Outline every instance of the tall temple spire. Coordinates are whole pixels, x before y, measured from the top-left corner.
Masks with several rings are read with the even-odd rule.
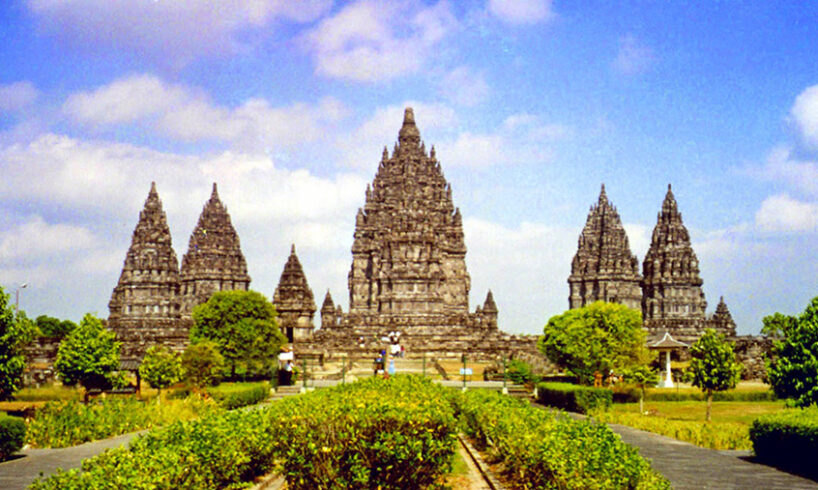
[[[145,342],[150,343],[151,339],[138,339],[140,331],[165,327],[180,318],[180,307],[177,295],[179,287],[179,267],[165,213],[154,182],[152,182],[149,193],[132,236],[131,244],[126,255],[120,277],[110,299],[108,325],[127,344],[123,356],[140,358],[146,347]]]
[[[241,251],[239,238],[233,226],[226,208],[220,200],[216,184],[214,182],[210,198],[205,204],[197,224],[190,237],[188,250],[182,260],[181,274],[182,294],[182,317],[189,317],[196,305],[207,301],[214,292],[226,290],[247,290],[250,282],[245,259]]]
[[[643,264],[643,318],[649,331],[668,330],[675,338],[684,338],[683,334],[674,333],[674,329],[681,329],[683,323],[698,324],[705,319],[706,300],[701,287],[703,282],[700,276],[698,259],[692,248],[688,231],[682,221],[682,217],[670,185],[668,189],[652,235],[652,241]]]
[[[273,302],[279,315],[279,326],[290,342],[295,340],[309,337],[314,329],[313,316],[316,310],[313,293],[309,286],[301,264],[296,253],[295,245],[292,244],[290,254],[280,277],[279,283],[274,293]]]
[[[630,250],[628,238],[617,211],[608,200],[604,184],[602,184],[597,204],[592,206],[578,241],[578,249],[572,261],[571,274],[568,279],[569,287],[569,308],[578,308],[597,301],[617,302],[638,310],[641,306],[639,263],[635,255]]]
[[[451,190],[436,161],[421,151],[419,131],[411,108],[406,108],[403,123],[398,135],[399,149],[379,167],[363,208],[358,214],[352,250],[353,262],[349,276],[350,314],[401,314],[418,315],[448,312],[467,313],[470,279],[465,266],[466,250],[463,237],[462,220],[452,203]]]

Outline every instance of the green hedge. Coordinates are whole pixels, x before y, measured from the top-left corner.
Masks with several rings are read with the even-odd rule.
[[[0,462],[21,449],[24,445],[26,433],[26,425],[23,419],[16,417],[9,416],[4,413],[0,413]]]
[[[490,457],[503,463],[506,476],[517,488],[559,488],[563,489],[614,488],[644,489],[669,488],[668,482],[650,468],[649,463],[639,455],[636,449],[625,444],[606,425],[587,420],[580,421],[571,419],[563,414],[538,408],[515,399],[492,392],[475,390],[458,396],[456,400],[464,432],[474,439],[479,447],[489,451]]]
[[[47,479],[36,481],[32,489],[126,488],[187,489],[240,488],[257,476],[275,470],[285,475],[289,489],[326,488],[423,488],[432,484],[449,471],[456,438],[454,412],[445,389],[421,378],[397,376],[389,380],[373,379],[286,399],[258,410],[219,412],[191,421],[176,423],[134,440],[128,448],[119,448],[83,462],[82,470],[61,471]]]
[[[750,401],[775,401],[777,398],[771,389],[766,391],[735,391],[713,392],[713,401],[739,401],[743,402]],[[647,391],[645,399],[649,401],[705,401],[707,396],[703,393],[681,393],[657,391]]]
[[[222,407],[226,409],[233,409],[255,404],[259,403],[267,399],[270,395],[270,385],[266,382],[250,383],[224,384],[208,388],[207,393]]]
[[[540,383],[536,385],[537,391],[537,401],[542,404],[569,411],[580,413],[587,413],[592,410],[597,409],[608,409],[612,403],[612,394],[611,390],[603,388],[596,388],[565,383]]]
[[[779,413],[762,416],[754,421],[750,429],[750,436],[756,457],[763,462],[807,475],[813,478],[818,477],[818,468],[815,464],[818,453],[818,407],[814,406],[806,409],[794,409]]]

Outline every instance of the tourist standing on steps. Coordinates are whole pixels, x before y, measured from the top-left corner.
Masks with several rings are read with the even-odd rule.
[[[292,385],[293,365],[293,360],[287,360],[284,369],[285,376],[284,377],[285,385],[288,386]]]

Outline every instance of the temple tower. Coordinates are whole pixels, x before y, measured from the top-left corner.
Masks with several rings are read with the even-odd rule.
[[[166,217],[154,182],[149,193],[132,236],[132,241],[126,255],[120,277],[109,302],[108,327],[117,333],[118,339],[123,342],[123,358],[141,358],[148,346],[157,343],[169,343],[179,347],[171,337],[178,336],[174,331],[180,317],[180,307],[178,292],[180,286],[178,261],[172,246],[171,236]]]
[[[235,290],[247,290],[251,279],[247,272],[246,261],[241,251],[239,239],[226,208],[219,199],[216,182],[214,183],[210,199],[205,204],[197,224],[190,237],[188,250],[182,259],[181,273],[182,317],[190,318],[193,309],[196,305],[206,302],[212,294],[218,291]]]
[[[350,315],[400,316],[420,316],[432,314],[467,314],[470,280],[465,263],[465,248],[460,211],[453,207],[451,189],[435,156],[434,148],[427,154],[414,119],[413,109],[407,107],[396,145],[390,157],[385,147],[372,187],[367,187],[365,205],[358,211],[352,249],[353,261],[348,278],[350,294]]]
[[[279,315],[278,320],[281,329],[290,342],[310,337],[314,329],[313,318],[316,308],[313,293],[308,284],[301,264],[296,254],[295,245],[292,245],[291,252],[285,265],[273,298],[273,302]]]
[[[591,207],[585,225],[578,240],[578,250],[572,261],[571,274],[568,279],[569,287],[569,309],[579,308],[597,301],[615,302],[637,310],[641,309],[642,299],[638,259],[630,250],[628,238],[617,211],[608,200],[603,183],[597,204]]]
[[[652,242],[643,263],[643,294],[642,307],[644,324],[650,333],[657,333],[664,330],[668,331],[678,340],[686,342],[699,336],[705,319],[706,302],[702,287],[703,282],[700,276],[698,260],[692,248],[688,232],[682,222],[682,217],[671,189],[670,184],[652,235]]]
[[[337,324],[338,320],[337,310],[332,297],[328,288],[321,309],[321,328],[324,329],[335,326]]]
[[[707,327],[712,328],[723,334],[727,337],[736,337],[736,325],[722,295],[713,315],[707,320]]]

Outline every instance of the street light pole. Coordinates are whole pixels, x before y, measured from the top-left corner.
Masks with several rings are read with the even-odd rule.
[[[23,283],[16,288],[15,295],[15,315],[19,314],[19,294],[21,289],[23,289],[27,288],[28,284],[27,283]]]

